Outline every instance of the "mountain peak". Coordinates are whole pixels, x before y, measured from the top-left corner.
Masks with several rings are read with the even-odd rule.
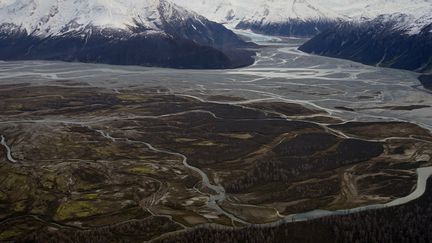
[[[315,27],[329,27],[324,22],[332,22],[336,23],[342,21],[346,22],[350,21],[357,22],[370,21],[379,17],[383,20],[392,21],[402,16],[406,16],[397,28],[405,31],[409,34],[414,34],[419,33],[425,25],[432,22],[431,20],[432,4],[431,0],[364,0],[360,1],[356,0],[215,0],[211,1],[207,0],[198,0],[194,1],[186,0],[176,0],[176,3],[211,19],[218,22],[228,23],[234,26],[239,24],[243,28],[250,28],[259,32],[274,34],[285,34],[283,33],[277,33],[277,29],[292,29],[294,24],[303,29],[305,28],[304,24],[313,22],[315,26],[311,30],[312,35],[316,35]],[[269,26],[273,26],[275,30],[270,32],[263,30]]]
[[[212,22],[196,13],[185,9],[167,0],[4,0],[0,0],[0,59],[7,60],[22,60],[37,59],[91,62],[115,64],[155,66],[186,68],[230,68],[252,64],[254,52],[242,49],[249,46],[231,31],[220,24]]]
[[[187,11],[165,0],[143,0],[139,1],[125,0],[77,0],[73,1],[67,0],[6,0],[0,10],[0,23],[4,23],[12,24],[29,33],[43,36],[64,34],[64,33],[72,30],[77,31],[91,27],[95,27],[103,29],[108,28],[127,30],[131,26],[136,26],[138,22],[140,26],[145,26],[148,31],[160,32],[162,23],[170,18],[175,18],[176,22],[189,18],[198,18],[195,14]]]

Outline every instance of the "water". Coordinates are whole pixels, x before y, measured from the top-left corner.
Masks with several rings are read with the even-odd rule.
[[[13,163],[17,163],[17,162],[13,157],[11,151],[11,149],[8,145],[6,141],[6,139],[2,134],[0,137],[0,145],[4,147],[6,151],[6,156],[9,162]]]
[[[308,212],[290,215],[286,217],[282,220],[278,222],[270,224],[268,225],[276,225],[281,223],[294,222],[306,221],[320,218],[328,216],[339,216],[362,212],[363,211],[380,209],[402,205],[410,202],[415,200],[419,198],[426,192],[426,188],[428,179],[432,176],[432,167],[427,167],[423,168],[418,168],[417,173],[418,177],[416,190],[410,194],[402,198],[397,199],[385,204],[378,204],[368,205],[360,207],[349,209],[332,211],[324,210],[315,210]]]
[[[241,97],[249,100],[270,99],[302,104],[326,110],[329,114],[349,121],[406,121],[415,123],[432,130],[432,107],[431,93],[424,89],[417,80],[418,74],[414,72],[367,66],[349,61],[306,54],[296,50],[305,40],[299,39],[284,39],[269,37],[242,31],[241,35],[246,35],[257,43],[265,45],[261,50],[254,65],[244,68],[232,70],[181,70],[127,66],[37,61],[0,62],[0,84],[32,83],[34,85],[43,85],[48,84],[63,85],[52,81],[64,80],[83,81],[91,86],[109,88],[121,93],[121,89],[133,89],[151,87],[166,87],[174,93],[204,98],[208,95],[231,95]],[[432,168],[418,169],[419,178],[417,190],[408,196],[383,205],[373,205],[347,210],[329,211],[317,210],[310,212],[288,216],[282,222],[299,221],[312,219],[329,215],[341,215],[366,210],[401,205],[417,198],[425,192],[427,178],[432,174]],[[420,105],[427,107],[410,111],[392,110],[384,107],[393,106],[409,106]],[[214,197],[224,197],[223,189],[207,183],[209,187],[219,193]],[[356,111],[344,111],[335,107],[347,107]],[[224,199],[213,198],[213,202]],[[209,179],[203,174],[203,180]],[[183,157],[185,164],[187,159]]]
[[[256,42],[268,46],[262,48],[255,64],[246,68],[231,70],[181,70],[127,66],[112,66],[108,65],[38,61],[0,62],[0,84],[21,83],[31,83],[40,85],[57,80],[72,80],[88,82],[91,86],[108,87],[114,90],[120,90],[124,88],[140,88],[162,86],[176,93],[195,95],[232,95],[250,99],[268,98],[313,106],[321,108],[333,115],[349,121],[369,121],[396,120],[412,122],[428,128],[432,128],[432,108],[428,107],[410,111],[391,110],[381,107],[388,106],[406,106],[413,105],[432,106],[431,94],[422,87],[417,79],[418,74],[414,72],[368,66],[345,60],[316,56],[300,52],[296,48],[305,41],[301,39],[281,39],[243,32],[241,33],[248,36]],[[356,110],[355,112],[345,111],[334,108],[343,106]]]

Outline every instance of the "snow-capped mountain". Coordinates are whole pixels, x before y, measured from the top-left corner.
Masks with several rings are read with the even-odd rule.
[[[258,32],[275,35],[300,36],[313,36],[324,30],[333,26],[337,23],[343,20],[344,16],[337,13],[326,7],[307,0],[271,0],[267,1],[264,1],[256,11],[251,16],[246,16],[238,23],[237,28],[248,29]]]
[[[432,1],[428,0],[413,0],[409,1],[393,0],[382,1],[374,0],[370,0],[355,4],[348,7],[338,6],[346,13],[350,13],[351,21],[337,25],[335,28],[327,29],[303,45],[300,49],[306,52],[328,56],[348,59],[372,65],[404,69],[426,72],[432,71]]]
[[[343,16],[326,7],[307,0],[213,0],[215,1],[205,0],[192,1],[184,0],[176,0],[177,3],[187,8],[195,11],[215,21],[234,27],[242,29],[251,29],[257,32],[262,32],[267,34],[284,35],[292,35],[309,36],[317,34],[321,30],[333,25],[334,21],[339,21]]]
[[[251,16],[246,16],[241,20],[244,22],[260,22],[264,24],[281,23],[291,20],[304,20],[302,21],[325,19],[334,20],[342,17],[337,13],[326,7],[319,4],[316,4],[307,0],[275,0],[271,1],[262,1],[259,7],[255,10]]]
[[[430,50],[430,37],[432,29],[432,0],[235,0],[38,0],[0,0],[0,59],[7,60],[40,59],[174,67],[185,68],[230,68],[252,64],[254,53],[244,49],[250,46],[218,22],[233,28],[251,29],[265,34],[310,37],[317,36],[302,47],[302,50],[327,55],[352,59],[367,63],[421,70],[430,70],[430,56],[425,56]],[[365,46],[372,49],[376,55],[369,54]],[[410,51],[418,58],[406,56]],[[356,42],[360,38],[364,43]],[[355,55],[349,52],[357,50]],[[409,64],[402,60],[411,60]]]
[[[183,67],[225,68],[245,65],[252,62],[251,54],[237,49],[247,45],[232,32],[221,25],[208,20],[194,12],[189,11],[166,0],[143,0],[139,1],[129,0],[0,0],[0,59],[57,59],[69,61],[74,60],[92,62],[101,62],[117,64],[129,64]]]
[[[432,72],[432,23],[421,28],[417,25],[405,24],[405,22],[398,20],[410,17],[402,14],[381,16],[369,21],[353,23],[353,22],[340,24],[335,28],[327,29],[310,40],[300,47],[302,51],[331,57],[342,58],[377,66],[405,69],[421,72]]]
[[[399,30],[405,31],[409,34],[418,34],[424,27],[432,22],[432,0],[365,0],[361,1],[351,0],[343,0],[345,1],[334,0],[326,1],[333,10],[346,17],[351,21],[359,23],[372,21],[393,22],[397,23],[394,27]]]
[[[329,56],[349,59],[369,64],[414,70],[426,72],[432,69],[432,0],[291,0],[198,0],[194,1],[184,0],[176,0],[182,5],[214,20],[221,22],[243,29],[250,29],[256,32],[273,35],[315,37],[300,48],[304,51]]]
[[[417,33],[431,21],[432,0],[364,0],[360,1],[356,0],[212,0],[198,0],[194,1],[186,0],[176,0],[177,3],[205,16],[215,21],[228,24],[242,28],[249,28],[255,31],[269,34],[284,35],[305,35],[313,36],[324,29],[332,27],[342,22],[361,22],[370,21],[379,17],[387,16],[387,18],[393,18],[397,15],[404,16],[401,20],[399,28],[403,29],[413,34]]]
[[[332,18],[332,19],[340,17],[338,14],[325,6],[321,6],[312,2],[305,0],[211,0],[199,0],[195,1],[185,0],[176,0],[176,3],[203,15],[212,20],[219,22],[237,24],[242,21],[261,21],[266,23],[283,22],[290,19],[301,19],[305,20],[309,19],[326,18]]]
[[[242,19],[246,16],[251,13],[253,7],[263,1],[259,0],[252,0],[248,1],[236,0],[197,0],[193,1],[189,0],[175,0],[176,4],[180,5],[187,9],[194,11],[202,15],[211,20],[216,22],[234,26]]]

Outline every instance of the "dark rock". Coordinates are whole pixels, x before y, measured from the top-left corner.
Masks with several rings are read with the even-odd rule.
[[[101,63],[119,65],[134,65],[179,68],[208,69],[219,69],[243,67],[254,63],[255,51],[249,49],[256,45],[245,42],[232,32],[221,25],[203,18],[199,20],[190,19],[176,23],[163,19],[162,33],[149,30],[138,21],[127,30],[115,29],[101,29],[91,26],[79,31],[65,31],[66,34],[44,37],[21,31],[19,27],[6,24],[0,25],[0,60],[56,60],[72,62]]]
[[[419,78],[419,80],[423,86],[427,89],[431,90],[432,92],[432,75],[421,75]]]
[[[331,57],[348,59],[370,65],[426,72],[432,68],[432,34],[429,30],[430,26],[424,28],[423,31],[415,35],[409,35],[402,31],[395,30],[393,22],[385,23],[378,21],[372,21],[359,24],[345,23],[340,25],[336,28],[326,30],[304,44],[299,49],[305,52]]]

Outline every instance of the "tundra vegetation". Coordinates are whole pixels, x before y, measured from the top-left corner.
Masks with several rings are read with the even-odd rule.
[[[347,216],[326,218],[303,223],[283,224],[273,227],[256,226],[276,222],[289,214],[305,212],[319,208],[333,210],[387,202],[409,194],[416,188],[416,168],[432,165],[432,134],[427,130],[414,124],[399,122],[346,122],[323,111],[301,105],[275,101],[270,102],[249,102],[239,97],[228,97],[203,94],[199,97],[171,91],[162,87],[114,90],[94,87],[72,81],[62,81],[40,86],[27,85],[0,85],[0,135],[4,137],[0,154],[0,241],[73,242],[139,242],[153,240],[181,242],[224,242],[228,239],[239,242],[276,242],[287,239],[297,242],[316,242],[314,235],[320,235],[322,241],[337,239],[341,242],[381,242],[391,238],[395,242],[430,241],[430,230],[425,222],[430,221],[429,193],[415,202],[395,208],[361,213]]]

